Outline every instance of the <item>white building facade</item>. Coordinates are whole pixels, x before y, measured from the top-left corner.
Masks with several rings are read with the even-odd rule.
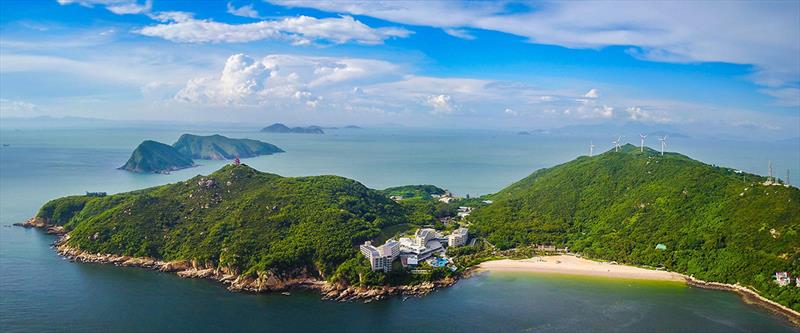
[[[367,258],[370,263],[372,271],[377,271],[382,270],[385,272],[389,272],[392,267],[392,262],[400,255],[400,244],[395,240],[391,239],[386,241],[386,243],[380,246],[376,247],[369,240],[359,247],[363,255]]]
[[[448,237],[448,246],[453,247],[466,245],[468,238],[468,228],[458,228],[451,233]]]

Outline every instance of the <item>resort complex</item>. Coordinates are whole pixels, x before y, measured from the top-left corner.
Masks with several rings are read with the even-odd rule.
[[[421,228],[416,231],[413,237],[400,237],[399,240],[391,239],[387,240],[384,244],[376,247],[369,240],[360,246],[361,253],[369,260],[372,270],[389,272],[391,270],[393,261],[399,257],[403,267],[410,268],[416,267],[420,262],[427,261],[433,267],[439,267],[444,266],[449,262],[445,259],[441,260],[433,258],[434,254],[443,254],[445,251],[445,246],[461,246],[466,244],[468,237],[468,229],[464,228],[458,228],[446,237],[432,228]]]

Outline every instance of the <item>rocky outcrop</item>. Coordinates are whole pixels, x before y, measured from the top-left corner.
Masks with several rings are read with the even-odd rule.
[[[65,234],[66,232],[63,226],[52,224],[48,221],[44,219],[37,217],[33,217],[25,222],[19,223],[15,223],[12,225],[28,228],[36,228],[43,229],[49,234]]]
[[[447,287],[456,283],[458,279],[452,278],[447,278],[434,282],[426,282],[416,285],[386,286],[369,287],[349,286],[341,284],[327,284],[320,290],[323,295],[323,299],[341,301],[360,301],[369,302],[383,299],[390,296],[399,295],[414,297],[422,297],[442,287]]]
[[[349,286],[337,283],[333,284],[317,278],[305,269],[300,270],[287,277],[281,276],[271,272],[259,272],[257,276],[242,275],[235,269],[227,267],[218,267],[209,262],[201,262],[194,260],[163,261],[158,259],[145,257],[135,257],[120,255],[92,253],[71,247],[66,244],[70,235],[64,235],[55,244],[56,251],[61,255],[72,261],[91,263],[112,264],[118,266],[147,268],[164,272],[172,272],[183,278],[201,278],[214,280],[225,284],[229,290],[258,293],[267,292],[283,292],[292,289],[307,289],[320,291],[323,299],[346,302],[353,301],[360,301],[369,302],[384,299],[393,295],[401,295],[419,297],[429,294],[438,288],[451,286],[458,280],[454,278],[448,278],[435,282],[426,282],[418,285],[396,286],[363,287]]]
[[[755,304],[773,312],[783,316],[796,325],[800,326],[800,313],[790,308],[761,296],[761,295],[747,287],[738,284],[729,284],[705,281],[697,279],[692,276],[684,276],[688,285],[695,287],[707,289],[732,291],[738,293],[748,303]]]

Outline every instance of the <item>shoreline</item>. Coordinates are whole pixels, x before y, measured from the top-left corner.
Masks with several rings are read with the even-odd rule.
[[[671,281],[685,282],[685,276],[673,272],[653,270],[630,266],[594,261],[568,255],[555,255],[518,260],[506,259],[483,262],[477,266],[477,271],[505,271],[528,272],[546,273],[602,277],[644,280]]]
[[[313,277],[306,271],[300,272],[299,276],[287,277],[280,277],[270,272],[260,272],[257,277],[242,276],[234,269],[216,266],[194,260],[165,261],[153,258],[94,253],[70,247],[66,243],[70,236],[62,227],[51,225],[37,218],[32,218],[25,222],[12,225],[28,228],[44,229],[48,234],[58,235],[58,239],[52,244],[56,253],[68,260],[76,262],[104,264],[126,267],[137,267],[163,272],[173,273],[182,278],[202,278],[220,282],[233,292],[249,292],[253,293],[284,292],[296,289],[314,290],[320,292],[322,299],[342,302],[359,301],[366,303],[384,299],[391,296],[423,297],[441,288],[452,286],[462,278],[468,278],[483,271],[523,272],[574,275],[641,280],[682,282],[691,287],[734,292],[740,295],[746,303],[758,306],[784,318],[793,325],[800,327],[800,313],[790,308],[761,296],[758,292],[741,285],[705,281],[679,273],[642,268],[628,265],[596,261],[569,255],[544,256],[518,260],[506,259],[488,261],[466,268],[460,277],[452,278],[412,285],[365,287],[349,286],[339,283],[332,283]]]
[[[744,302],[758,306],[786,319],[794,325],[800,327],[800,313],[790,308],[761,296],[759,293],[747,287],[737,284],[728,284],[716,282],[703,281],[687,275],[673,272],[654,270],[619,264],[614,264],[590,260],[568,255],[558,255],[554,256],[536,257],[528,259],[517,260],[507,259],[488,261],[475,266],[475,271],[522,272],[573,275],[641,280],[682,282],[691,287],[734,292],[740,295]]]
[[[370,287],[350,286],[339,283],[332,283],[318,278],[305,269],[294,272],[289,276],[280,276],[271,272],[261,272],[255,277],[242,275],[234,268],[216,266],[212,263],[193,260],[164,261],[156,258],[119,255],[103,253],[93,253],[68,246],[66,242],[70,236],[61,226],[52,225],[38,218],[32,218],[23,223],[16,223],[12,226],[41,229],[50,234],[59,235],[52,245],[56,253],[69,261],[86,263],[107,264],[123,267],[135,267],[176,274],[179,278],[200,278],[212,280],[225,285],[228,290],[234,292],[267,293],[285,292],[296,289],[315,290],[322,294],[322,299],[342,302],[359,301],[366,303],[383,299],[392,296],[422,297],[440,288],[452,286],[459,278],[448,278],[432,282],[426,282],[416,285],[380,286]]]

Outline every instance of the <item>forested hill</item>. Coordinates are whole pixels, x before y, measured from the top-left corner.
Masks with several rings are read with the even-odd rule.
[[[139,173],[162,173],[177,170],[194,166],[194,162],[191,158],[184,155],[171,146],[150,140],[145,140],[134,151],[128,161],[118,169]]]
[[[218,160],[233,159],[237,157],[244,158],[248,158],[263,155],[270,155],[276,153],[285,152],[273,144],[251,139],[232,139],[218,134],[207,136],[201,136],[188,134],[184,134],[172,145],[181,153],[195,159],[205,159]]]
[[[707,280],[749,285],[771,298],[800,310],[800,288],[777,287],[770,277],[777,271],[789,271],[800,275],[800,189],[781,185],[763,185],[767,178],[705,164],[678,153],[666,153],[663,157],[657,151],[647,148],[642,152],[634,145],[625,145],[619,152],[609,151],[593,157],[584,156],[567,163],[538,171],[492,196],[493,204],[473,212],[471,232],[475,230],[501,249],[528,244],[545,244],[568,245],[570,249],[594,257],[641,265],[660,266]]]
[[[52,224],[63,225],[70,235],[68,244],[91,252],[153,257],[166,260],[193,259],[226,267],[245,274],[268,271],[288,275],[301,271],[328,276],[347,259],[360,258],[355,245],[376,235],[384,227],[405,222],[404,212],[397,203],[353,180],[335,176],[289,178],[257,171],[245,165],[229,165],[208,176],[198,176],[182,182],[131,192],[101,197],[75,196],[52,200],[41,208],[38,217]]]

